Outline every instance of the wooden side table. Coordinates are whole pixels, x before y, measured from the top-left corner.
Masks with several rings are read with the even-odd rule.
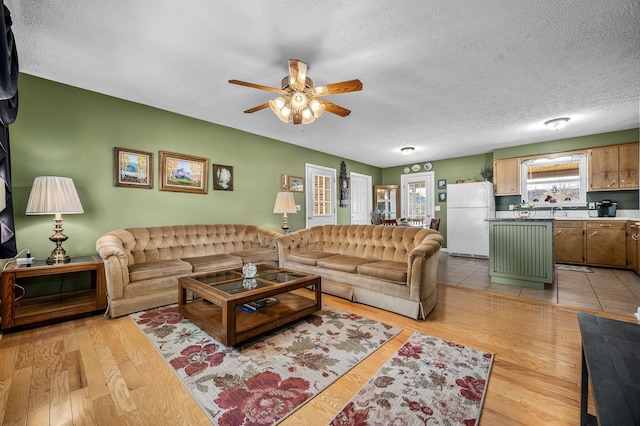
[[[106,281],[103,261],[97,255],[75,257],[67,264],[47,265],[44,260],[37,260],[31,265],[10,264],[2,273],[0,282],[1,316],[0,328],[5,329],[54,319],[58,319],[105,309],[106,305]],[[82,287],[82,290],[72,289],[65,289],[65,280]],[[20,298],[22,291],[18,286],[25,288],[24,296]]]

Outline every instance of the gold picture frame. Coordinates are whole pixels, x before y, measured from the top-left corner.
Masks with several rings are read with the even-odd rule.
[[[126,148],[114,147],[114,186],[149,189],[153,188],[153,154],[150,152],[140,151]]]
[[[159,191],[185,192],[203,194],[208,194],[208,182],[209,160],[205,158],[188,155],[165,151],[159,151],[159,168],[160,180]]]
[[[304,192],[304,178],[296,176],[289,176],[289,191],[292,192]]]

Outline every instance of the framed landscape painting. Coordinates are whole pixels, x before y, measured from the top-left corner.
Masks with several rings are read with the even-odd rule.
[[[233,182],[234,178],[233,173],[233,167],[231,166],[213,164],[213,190],[233,191]]]
[[[152,172],[153,168],[153,158],[152,153],[124,148],[114,147],[114,185],[121,187],[142,188],[149,189],[153,187],[153,176]]]
[[[162,191],[185,192],[204,194],[208,193],[208,172],[209,160],[205,158],[164,151],[160,151],[160,167],[160,182],[159,189]]]

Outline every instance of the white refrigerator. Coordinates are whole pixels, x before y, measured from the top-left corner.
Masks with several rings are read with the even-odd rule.
[[[474,182],[476,183],[450,184],[447,188],[447,252],[453,255],[488,258],[489,254],[489,224],[486,219],[495,216],[495,202],[493,192],[493,184],[489,182]]]

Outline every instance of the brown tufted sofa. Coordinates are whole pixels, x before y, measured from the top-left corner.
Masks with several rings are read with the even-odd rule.
[[[437,293],[436,282],[439,251],[443,242],[442,236],[435,230],[412,227],[373,225],[324,225],[301,230],[281,236],[278,240],[278,254],[280,267],[321,275],[323,292],[411,317],[424,319],[435,306]]]
[[[278,257],[276,239],[283,234],[250,225],[220,224],[222,225],[195,225],[131,228],[112,231],[100,237],[96,243],[97,251],[105,263],[108,304],[107,313],[109,317],[116,317],[142,310],[177,302],[178,293],[177,286],[178,278],[190,274],[239,267],[248,262],[278,264]]]

